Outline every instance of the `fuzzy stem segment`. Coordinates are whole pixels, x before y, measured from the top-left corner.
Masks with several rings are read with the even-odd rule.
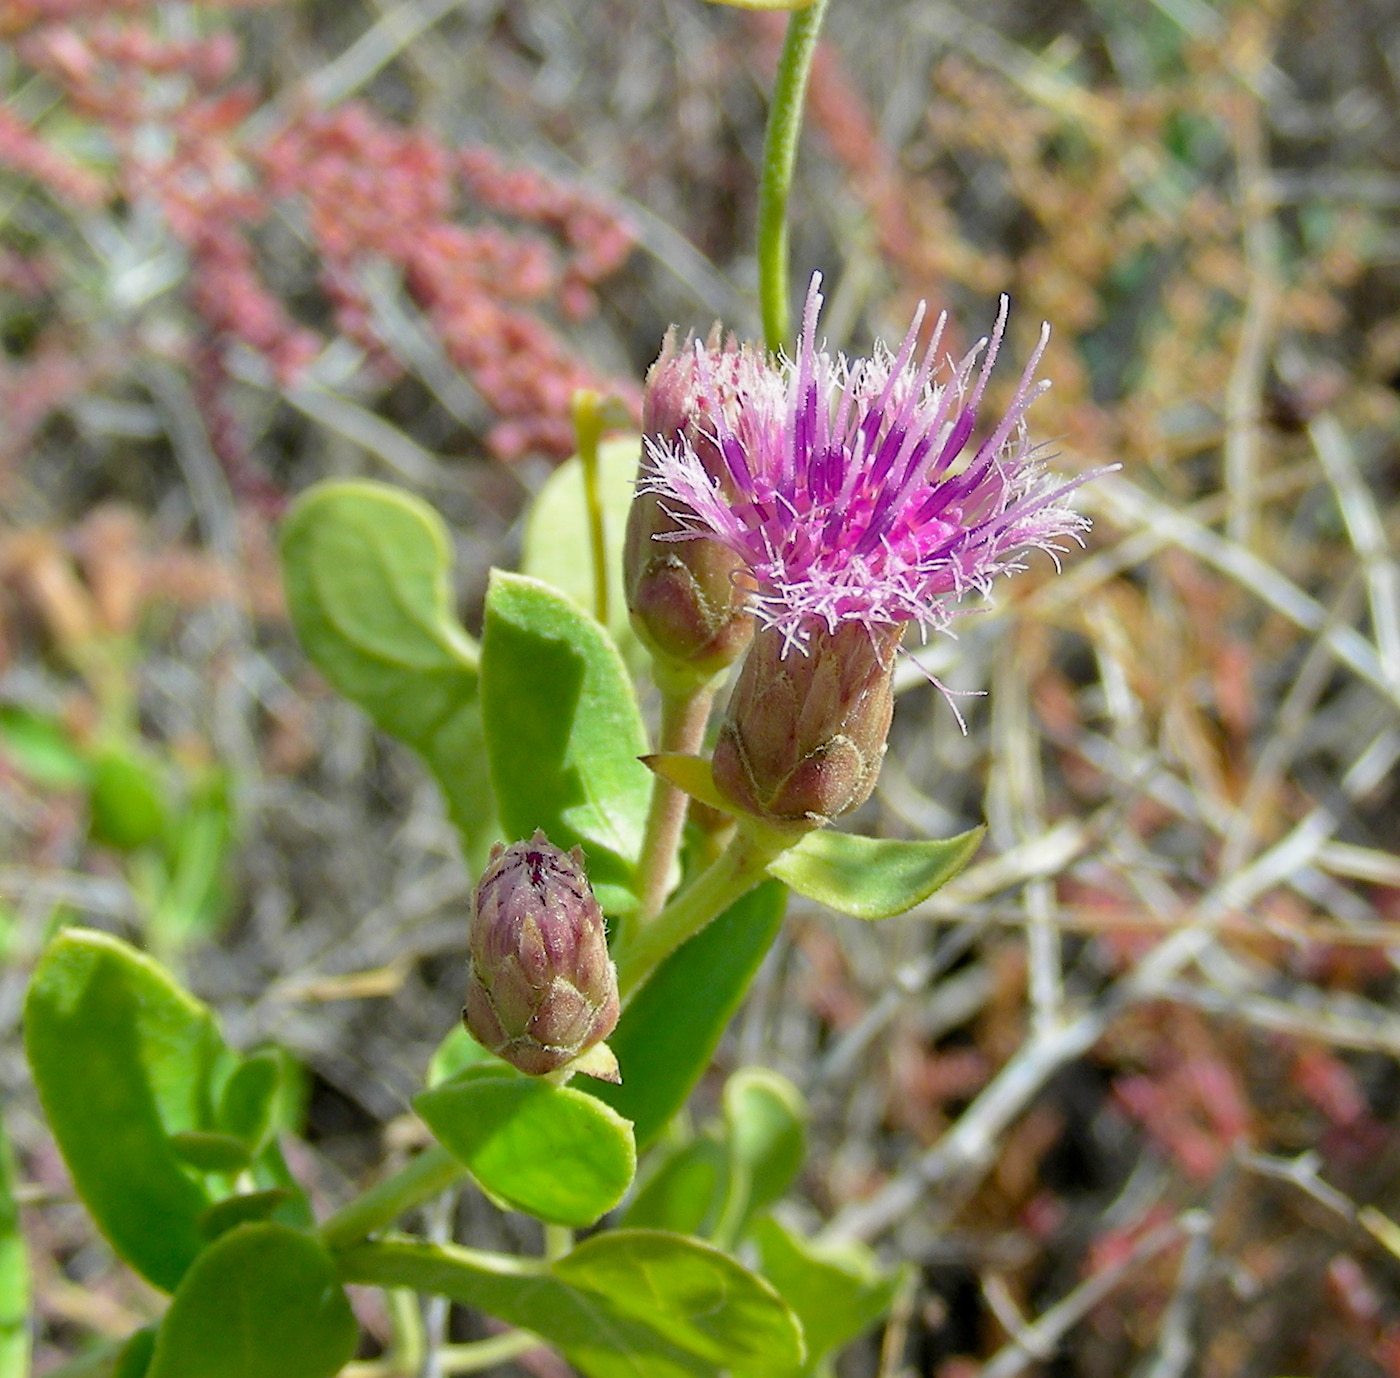
[[[808,76],[828,0],[815,0],[805,8],[791,13],[775,80],[765,137],[759,193],[757,251],[765,344],[775,354],[789,343],[788,258],[787,210],[800,133]]]
[[[619,992],[624,1000],[639,988],[670,953],[697,933],[763,880],[768,863],[801,838],[799,833],[786,834],[759,827],[741,827],[720,857],[662,910],[648,927],[638,933],[617,958]]]
[[[467,1173],[466,1167],[442,1147],[434,1145],[420,1153],[403,1168],[333,1214],[320,1227],[321,1241],[332,1250],[344,1249],[361,1242],[377,1230],[391,1225],[404,1213],[452,1186]]]
[[[660,776],[653,777],[651,801],[637,873],[638,908],[631,919],[632,933],[647,928],[665,905],[668,884],[680,845],[688,807],[688,797],[678,788]],[[658,751],[662,753],[697,754],[701,748],[714,694],[713,680],[697,688],[679,689],[673,692],[663,689]]]

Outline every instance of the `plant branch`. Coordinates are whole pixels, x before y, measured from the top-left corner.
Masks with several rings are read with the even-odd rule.
[[[330,1250],[344,1249],[361,1242],[377,1230],[390,1226],[404,1213],[450,1187],[466,1174],[467,1169],[444,1148],[434,1145],[418,1155],[403,1168],[333,1214],[320,1227],[321,1240]]]
[[[765,136],[759,192],[757,244],[761,304],[765,341],[769,350],[776,353],[789,342],[788,205],[800,134],[808,76],[828,0],[817,0],[791,15],[775,79]]]
[[[702,929],[763,880],[768,863],[798,839],[799,834],[787,836],[741,828],[718,859],[664,909],[647,928],[636,933],[618,958],[619,991],[624,1001],[639,988],[669,954]]]
[[[688,806],[688,796],[671,782],[656,774],[653,778],[650,807],[637,872],[636,887],[640,902],[629,924],[633,932],[647,927],[663,908],[682,837]],[[700,750],[714,695],[713,680],[698,688],[662,690],[662,717],[657,750],[661,753],[696,754]]]

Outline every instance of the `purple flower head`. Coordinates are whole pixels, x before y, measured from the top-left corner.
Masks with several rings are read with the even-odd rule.
[[[714,444],[723,460],[723,474],[714,475],[689,445],[648,442],[649,490],[677,502],[673,514],[682,529],[656,539],[714,538],[738,554],[755,584],[751,607],[761,622],[782,633],[787,649],[804,647],[816,627],[833,634],[844,622],[859,622],[871,629],[914,621],[926,633],[946,629],[958,600],[971,589],[986,593],[995,577],[1024,568],[1019,556],[1030,546],[1057,552],[1060,537],[1078,539],[1089,523],[1063,502],[1080,480],[1063,482],[1046,473],[1025,426],[1026,409],[1050,384],[1034,377],[1050,331],[1045,326],[1007,411],[974,442],[985,388],[1004,337],[1008,302],[1003,298],[993,334],[936,376],[945,314],[920,362],[915,355],[922,305],[896,355],[880,344],[872,358],[850,361],[817,348],[820,274],[812,276],[795,360],[783,358],[766,372],[766,385],[750,387],[742,412],[712,406]],[[697,369],[707,365],[697,349]]]

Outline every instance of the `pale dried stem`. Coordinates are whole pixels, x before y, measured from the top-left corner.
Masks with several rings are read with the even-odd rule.
[[[1229,539],[1249,549],[1255,546],[1259,511],[1258,439],[1263,409],[1263,388],[1278,306],[1278,289],[1276,283],[1277,235],[1268,211],[1266,154],[1260,107],[1251,100],[1246,104],[1235,132],[1247,281],[1245,307],[1238,348],[1226,390],[1224,463],[1226,487],[1230,504],[1227,528]]]
[[[993,1164],[1002,1137],[1057,1071],[1092,1048],[1118,1013],[1131,1004],[1160,996],[1216,939],[1222,924],[1311,861],[1329,838],[1336,821],[1320,808],[1243,870],[1226,875],[1197,901],[1193,919],[1177,928],[1142,959],[1138,966],[1089,1008],[1023,1044],[948,1131],[910,1167],[903,1170],[870,1199],[847,1205],[823,1231],[826,1239],[874,1239],[908,1215],[929,1191],[942,1190],[940,1200],[921,1214],[932,1228],[947,1220]],[[1342,780],[1347,797],[1360,798],[1377,785],[1400,754],[1400,733],[1385,732],[1364,750]]]
[[[1336,659],[1387,698],[1389,702],[1400,708],[1400,689],[1391,684],[1374,644],[1352,627],[1331,627],[1326,609],[1285,576],[1256,555],[1155,498],[1120,476],[1107,476],[1084,488],[1084,504],[1128,525],[1156,527],[1165,543],[1174,543],[1220,571],[1303,630],[1322,635]]]
[[[1367,586],[1371,624],[1385,678],[1393,691],[1400,694],[1400,566],[1390,549],[1375,498],[1359,472],[1355,454],[1346,433],[1333,416],[1323,412],[1309,425],[1309,436],[1326,475],[1335,492],[1346,530],[1361,562]]]
[[[1030,1324],[1015,1328],[1012,1340],[998,1351],[981,1370],[979,1378],[1016,1378],[1028,1368],[1049,1361],[1067,1332],[1116,1289],[1133,1271],[1177,1245],[1188,1231],[1194,1242],[1207,1232],[1191,1216],[1178,1221],[1166,1222],[1145,1234],[1124,1258],[1089,1277]]]
[[[1031,668],[1027,663],[1024,636],[1007,637],[995,663],[992,693],[992,761],[989,774],[988,812],[994,835],[1006,845],[1044,835],[1047,825],[1038,738],[1032,725],[1029,698]],[[1059,933],[1055,923],[1054,882],[1046,877],[1029,880],[1025,890],[1032,1038],[1051,1028],[1061,1017],[1064,996]]]

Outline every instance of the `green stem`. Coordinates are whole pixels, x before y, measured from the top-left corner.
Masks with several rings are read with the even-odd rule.
[[[544,1228],[544,1256],[547,1261],[552,1262],[565,1256],[571,1251],[574,1245],[574,1233],[570,1227],[545,1223]]]
[[[628,923],[629,937],[652,923],[663,907],[681,843],[688,806],[688,795],[659,775],[653,777],[650,807],[634,885],[639,896],[639,905]],[[662,692],[662,714],[657,750],[661,753],[697,754],[702,746],[714,694],[713,680],[699,687]]]
[[[636,933],[618,958],[619,991],[625,1001],[670,953],[705,927],[762,880],[768,863],[798,839],[798,835],[781,836],[768,832],[745,831],[742,827],[719,858],[661,911],[648,927]]]
[[[347,1248],[364,1240],[373,1232],[391,1225],[407,1211],[454,1185],[468,1170],[444,1148],[435,1145],[421,1152],[403,1168],[333,1214],[321,1225],[319,1233],[324,1244],[334,1250]]]
[[[765,343],[774,354],[789,343],[788,203],[799,141],[808,76],[828,0],[814,0],[806,8],[792,12],[775,78],[766,131],[759,195],[757,241],[760,293]]]
[[[511,1330],[480,1341],[441,1346],[436,1352],[437,1371],[444,1375],[481,1372],[498,1366],[530,1350],[543,1346],[538,1337],[520,1330]],[[421,1359],[411,1366],[395,1355],[387,1359],[348,1365],[341,1373],[341,1378],[411,1378],[420,1372]]]
[[[417,1375],[423,1366],[426,1350],[426,1338],[423,1316],[419,1306],[417,1294],[407,1289],[390,1289],[387,1298],[394,1327],[394,1341],[391,1353],[399,1372],[405,1375]]]
[[[515,1330],[475,1342],[444,1346],[437,1353],[438,1367],[443,1375],[480,1372],[506,1362],[532,1349],[540,1348],[542,1342],[535,1336],[526,1332]]]
[[[583,388],[574,392],[572,399],[572,411],[582,475],[592,557],[594,592],[594,615],[601,624],[607,626],[609,613],[609,593],[603,510],[600,490],[598,446],[606,423],[604,400],[596,393]]]

